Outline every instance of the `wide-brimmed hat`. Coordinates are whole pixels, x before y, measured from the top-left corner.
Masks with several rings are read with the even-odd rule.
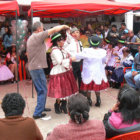
[[[101,42],[101,38],[97,36],[93,35],[94,36],[89,37],[88,41],[91,47],[98,47],[99,46]]]

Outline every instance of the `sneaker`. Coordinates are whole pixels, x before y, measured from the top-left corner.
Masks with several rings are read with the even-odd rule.
[[[42,113],[41,116],[33,116],[34,119],[37,119],[45,117],[47,115],[44,113]]]

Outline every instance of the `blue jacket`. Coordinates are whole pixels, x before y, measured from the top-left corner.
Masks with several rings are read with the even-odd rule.
[[[4,47],[6,48],[11,47],[11,46],[13,39],[11,34],[10,37],[7,35],[5,35],[3,42]]]

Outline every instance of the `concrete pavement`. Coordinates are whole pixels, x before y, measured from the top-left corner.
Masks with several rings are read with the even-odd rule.
[[[88,119],[93,119],[102,120],[104,116],[105,113],[115,104],[118,91],[117,89],[108,88],[107,90],[101,92],[101,101],[102,99],[101,107],[99,108],[94,106],[95,101],[95,97],[94,92],[92,95],[93,105],[90,109],[90,118]],[[55,99],[49,98],[48,96],[46,107],[51,108],[52,110],[51,112],[47,112],[47,116],[51,116],[51,119],[47,120],[42,120],[40,119],[36,120],[36,122],[44,138],[45,139],[48,132],[52,131],[54,127],[60,124],[67,123],[69,119],[69,116],[66,114],[62,113],[59,115],[54,113],[54,105]],[[24,112],[24,116],[32,117],[36,103],[36,93],[34,88],[34,98],[32,98],[32,81],[30,80],[31,81],[25,80],[27,81],[23,81],[19,82],[19,92],[21,93],[24,98],[26,102],[26,107]],[[5,85],[0,85],[0,100],[2,100],[2,99],[6,93],[18,92],[17,91],[17,84],[3,84]],[[4,117],[4,114],[1,108],[0,109],[0,116],[1,118]]]

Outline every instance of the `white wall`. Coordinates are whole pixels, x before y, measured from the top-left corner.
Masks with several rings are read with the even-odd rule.
[[[132,30],[133,30],[133,19],[134,15],[133,17],[133,11],[125,13],[125,21],[127,29]]]

